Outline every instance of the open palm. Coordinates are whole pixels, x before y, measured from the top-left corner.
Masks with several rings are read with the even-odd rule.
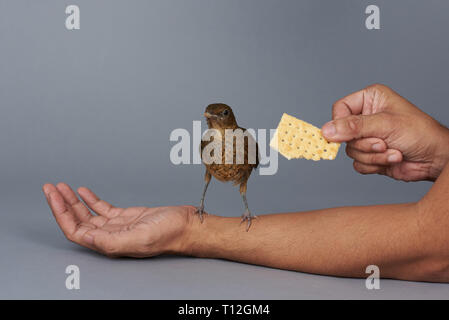
[[[193,206],[163,207],[150,208],[143,207],[118,208],[100,199],[90,190],[83,187],[78,189],[78,193],[85,204],[81,201],[72,189],[66,183],[60,183],[55,186],[51,184],[44,184],[43,190],[52,211],[58,224],[68,239],[76,243],[109,256],[147,257],[156,255],[166,252],[178,252],[183,243],[187,228],[195,210]]]

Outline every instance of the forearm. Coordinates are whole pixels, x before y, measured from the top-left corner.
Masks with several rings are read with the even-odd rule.
[[[391,205],[360,207],[349,207],[303,212],[260,216],[254,223],[249,232],[245,232],[244,226],[238,227],[239,218],[226,218],[208,215],[202,225],[195,218],[192,222],[190,236],[183,253],[200,257],[220,258],[290,270],[321,274],[352,277],[366,277],[365,270],[367,266],[373,264],[379,266],[382,277],[415,280],[428,280],[428,274],[426,249],[420,235],[422,234],[418,205],[414,204]]]

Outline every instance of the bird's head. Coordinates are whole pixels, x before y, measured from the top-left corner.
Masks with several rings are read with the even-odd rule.
[[[204,114],[206,118],[209,128],[220,129],[234,129],[238,127],[235,117],[232,110],[229,106],[225,104],[218,103],[216,104],[212,104],[207,107]]]

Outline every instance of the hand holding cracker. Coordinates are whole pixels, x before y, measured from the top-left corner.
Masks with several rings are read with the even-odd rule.
[[[439,175],[449,159],[449,130],[394,91],[385,85],[375,84],[347,96],[337,101],[333,107],[333,120],[323,126],[322,132],[327,140],[337,142],[346,142],[346,154],[354,160],[354,169],[363,174],[381,174],[403,181],[435,180]]]

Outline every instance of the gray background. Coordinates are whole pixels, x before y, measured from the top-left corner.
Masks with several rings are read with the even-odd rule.
[[[39,1],[0,0],[0,298],[248,298],[448,298],[449,285],[382,280],[380,291],[366,291],[363,280],[318,276],[223,261],[177,257],[162,257],[142,260],[124,259],[111,260],[67,242],[59,230],[41,193],[42,183],[64,181],[75,187],[88,186],[105,199],[119,206],[197,204],[202,190],[203,169],[201,165],[174,166],[169,160],[169,133],[176,128],[191,128],[193,120],[201,120],[205,105],[214,102],[225,102],[234,108],[241,126],[274,129],[284,111],[321,126],[331,118],[331,105],[336,99],[374,82],[386,83],[444,124],[449,122],[447,99],[449,64],[448,20],[449,1],[333,1],[265,0]],[[342,152],[336,161],[319,162],[279,159],[279,172],[273,176],[253,175],[249,184],[248,199],[253,211],[258,214],[315,209],[328,207],[416,201],[430,188],[430,183],[404,183],[378,176],[361,176],[352,171],[352,163]],[[206,210],[222,215],[239,216],[243,208],[237,188],[213,181],[206,202]],[[65,6],[76,3],[81,8],[81,31],[65,30]],[[367,4],[378,4],[381,9],[381,31],[367,31],[364,25]],[[81,291],[65,290],[65,266],[75,264],[81,268]]]

